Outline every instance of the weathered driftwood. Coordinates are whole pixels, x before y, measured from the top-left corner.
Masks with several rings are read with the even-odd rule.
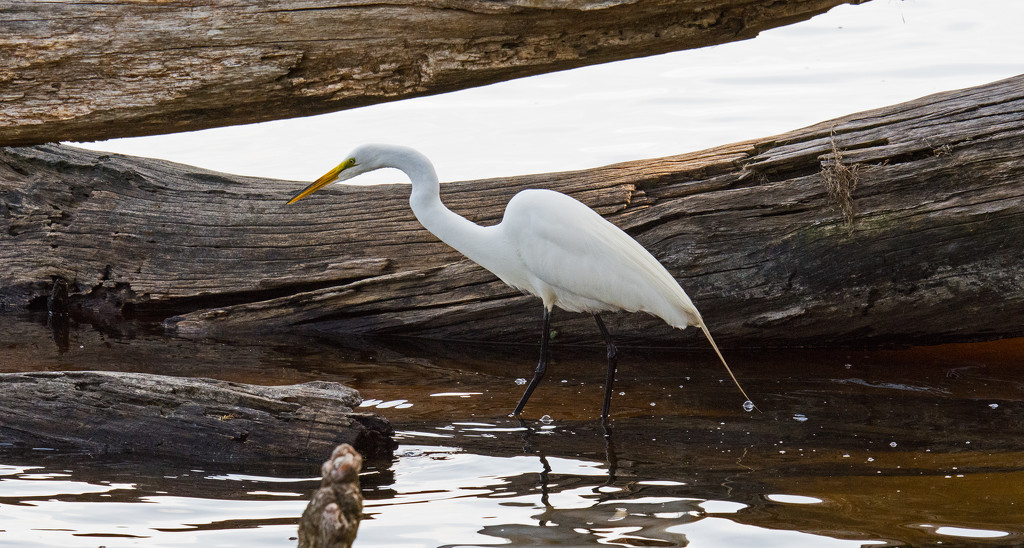
[[[298,532],[298,548],[349,548],[352,544],[357,532],[363,506],[359,478],[362,462],[361,456],[349,444],[342,444],[335,448],[328,460],[323,463],[321,487],[316,491],[301,517]]]
[[[368,456],[386,455],[394,448],[393,431],[386,420],[371,414],[352,412],[361,400],[357,392],[338,383],[314,382],[288,386],[261,386],[199,378],[187,378],[135,373],[105,372],[37,372],[0,374],[0,388],[4,396],[0,401],[0,439],[8,444],[71,449],[97,454],[128,453],[199,460],[215,463],[310,459],[319,459],[339,443],[350,443]]]
[[[618,164],[594,170],[447,184],[441,194],[452,209],[478,223],[496,223],[508,198],[524,187],[548,187],[577,196],[632,234],[662,261],[689,292],[720,343],[765,345],[927,342],[1005,337],[1024,333],[1024,303],[1024,262],[1018,244],[1024,237],[1024,75],[979,87],[934,95],[900,105],[848,116],[782,135],[674,157]],[[102,316],[119,311],[128,316],[163,320],[170,331],[194,335],[301,329],[340,333],[390,333],[441,338],[534,341],[540,314],[538,301],[511,290],[421,229],[408,209],[408,186],[333,187],[291,207],[283,202],[303,184],[231,176],[168,163],[51,146],[4,150],[0,158],[0,306],[43,308],[56,276],[72,281],[72,306]],[[613,330],[627,341],[678,345],[696,334],[675,331],[642,314],[613,318]],[[565,314],[554,318],[562,340],[597,340],[589,317]]]
[[[807,19],[837,5],[865,0],[800,0],[784,2],[745,0],[667,1],[663,0],[559,1],[414,0],[382,3],[325,0],[237,2],[61,2],[35,1],[0,1],[0,101],[0,145],[24,145],[60,141],[84,141],[182,131],[295,117],[477,86],[528,75],[751,38],[763,30]]]

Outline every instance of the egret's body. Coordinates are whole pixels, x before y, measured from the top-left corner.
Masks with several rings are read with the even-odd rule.
[[[626,233],[574,198],[554,191],[532,189],[519,192],[508,202],[502,221],[494,226],[480,226],[449,210],[440,200],[440,184],[432,164],[425,156],[410,148],[386,145],[365,145],[358,148],[341,164],[294,197],[290,204],[337,180],[345,180],[372,170],[389,167],[404,171],[412,183],[410,205],[418,221],[434,235],[511,286],[540,298],[544,306],[544,329],[541,356],[534,378],[514,412],[519,413],[546,370],[546,343],[551,310],[556,307],[573,312],[593,313],[608,347],[609,367],[603,416],[607,415],[615,366],[615,348],[598,314],[605,311],[647,312],[680,329],[695,325],[702,329],[724,364],[722,357],[694,304],[668,271],[644,248]]]

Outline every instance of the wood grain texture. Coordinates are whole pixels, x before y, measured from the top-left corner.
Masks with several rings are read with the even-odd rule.
[[[387,455],[394,447],[392,426],[384,419],[367,413],[352,412],[362,400],[356,391],[334,382],[312,382],[288,386],[261,386],[206,379],[134,373],[84,371],[78,372],[0,373],[0,383],[6,396],[0,404],[5,419],[0,427],[0,438],[7,444],[51,447],[96,453],[127,453],[219,463],[306,459],[317,460],[339,443],[349,443],[368,456]]]
[[[376,103],[461,89],[545,72],[750,38],[764,30],[812,17],[837,5],[859,0],[803,0],[780,2],[745,0],[490,1],[480,0],[413,0],[386,2],[351,0],[256,1],[250,0],[65,2],[0,0],[0,141],[0,145],[23,145],[62,141],[86,141],[184,131],[317,114]]]
[[[1024,261],[1019,250],[1024,231],[1024,75],[975,88],[938,94],[903,104],[844,117],[781,135],[673,157],[619,164],[593,170],[445,184],[441,195],[453,210],[483,224],[497,222],[508,199],[522,188],[550,187],[580,198],[635,237],[666,265],[692,297],[718,340],[728,345],[853,345],[987,339],[1024,334]],[[164,320],[169,331],[194,336],[300,329],[326,333],[387,333],[436,338],[534,342],[540,322],[540,301],[513,291],[421,229],[408,207],[408,186],[331,187],[291,207],[283,203],[304,184],[230,176],[163,162],[96,153],[60,146],[5,149],[0,158],[0,305],[10,310],[42,306],[56,276],[71,281],[73,307]],[[609,326],[625,341],[644,344],[705,344],[693,330],[678,332],[643,314],[612,317]],[[555,325],[563,342],[598,341],[590,317],[555,313]],[[826,188],[827,174],[838,169],[856,173],[848,202]]]

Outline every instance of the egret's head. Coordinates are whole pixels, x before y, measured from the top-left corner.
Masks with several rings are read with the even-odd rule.
[[[395,167],[409,173],[409,167],[413,165],[424,166],[430,166],[429,161],[419,153],[406,147],[390,145],[368,144],[357,148],[340,164],[322,176],[286,203],[292,204],[326,186],[334,182],[348,180],[361,174],[382,168]]]
[[[356,149],[340,164],[319,178],[287,202],[288,206],[334,182],[348,180],[361,174],[380,168],[377,156],[370,148],[364,146]]]

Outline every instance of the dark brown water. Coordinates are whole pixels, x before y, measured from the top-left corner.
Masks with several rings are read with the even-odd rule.
[[[741,397],[709,349],[662,351],[623,348],[610,425],[599,423],[604,361],[602,348],[554,346],[549,376],[532,398],[521,421],[507,417],[523,389],[515,380],[531,376],[536,348],[387,340],[321,340],[293,337],[227,342],[172,339],[142,331],[104,334],[89,326],[74,327],[62,352],[43,324],[0,318],[0,372],[39,370],[118,370],[220,378],[251,383],[287,384],[319,379],[345,382],[361,391],[365,407],[391,419],[402,443],[392,461],[367,463],[362,479],[367,508],[356,546],[618,545],[623,546],[1024,546],[1024,340],[886,351],[853,350],[765,352],[724,349],[730,364],[762,412],[744,412]],[[200,462],[157,462],[143,458],[66,454],[44,448],[0,447],[0,546],[291,546],[304,501],[316,486],[317,465],[302,454],[295,462],[268,466],[209,467]]]

